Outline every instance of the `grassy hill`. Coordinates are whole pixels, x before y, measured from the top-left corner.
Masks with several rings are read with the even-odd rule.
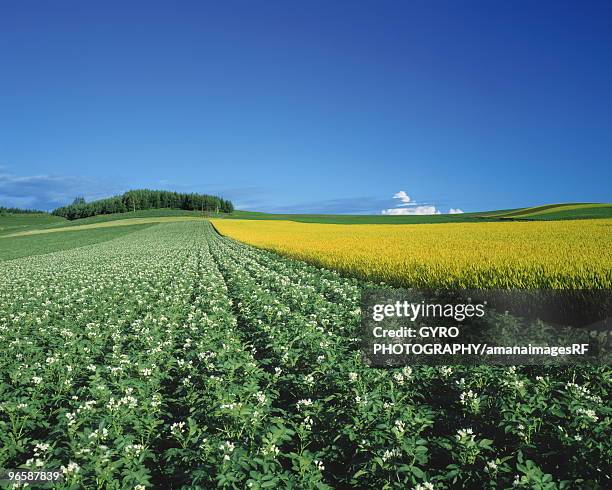
[[[212,213],[203,213],[199,211],[195,211],[174,209],[165,209],[159,209],[139,210],[133,212],[99,215],[86,218],[71,220],[64,220],[60,223],[55,223],[50,227],[61,226],[77,226],[123,220],[147,218],[174,217],[215,217],[219,215]]]
[[[0,237],[0,262],[13,259],[72,249],[95,244],[114,239],[143,229],[153,225],[151,224],[136,224],[132,226],[124,226],[104,227],[89,229],[85,232],[79,230],[75,231],[65,231],[54,233],[37,234],[9,237]]]
[[[220,216],[213,213],[209,214],[194,211],[190,211],[170,209],[153,209],[149,210],[141,210],[134,212],[101,215],[75,220],[70,220],[48,214],[0,214],[0,236],[11,235],[17,233],[23,233],[31,231],[52,229],[68,227],[80,227],[93,224],[127,220],[134,224],[143,224],[143,221],[136,222],[133,220],[152,219],[153,223],[157,218],[178,217],[215,217]]]
[[[103,215],[71,221],[48,214],[12,214],[8,213],[0,214],[0,262],[27,256],[33,256],[95,244],[114,239],[143,229],[158,223],[177,220],[188,220],[204,217],[201,212],[186,211],[167,209],[157,209],[110,215]]]
[[[44,213],[26,213],[22,214],[4,213],[0,213],[0,235],[12,233],[26,230],[67,223],[67,220],[63,218]]]
[[[600,203],[566,203],[564,204],[553,204],[524,208],[508,212],[486,213],[482,216],[485,218],[493,218],[505,220],[550,220],[581,219],[612,218],[612,204]]]

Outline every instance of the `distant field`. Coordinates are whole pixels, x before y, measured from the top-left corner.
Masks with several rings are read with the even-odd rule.
[[[68,220],[48,214],[0,214],[0,236],[11,234],[23,231],[37,230],[70,227],[80,227],[85,225],[137,219],[142,218],[164,218],[187,217],[195,218],[212,217],[216,217],[220,216],[219,214],[169,209],[152,209],[133,212],[102,215],[86,218],[74,220]],[[129,222],[133,224],[137,222],[133,221]]]
[[[320,214],[274,214],[245,211],[235,211],[230,215],[226,215],[222,218],[231,219],[266,220],[279,220],[310,223],[343,224],[409,224],[432,223],[473,222],[482,221],[483,213],[444,214],[436,215],[406,215],[400,216],[378,215],[342,215]],[[511,211],[506,209],[504,212]]]
[[[482,222],[487,221],[537,220],[587,219],[606,218],[612,218],[612,204],[574,203],[570,204],[554,204],[534,207],[458,214],[416,215],[390,216],[386,215],[338,215],[316,214],[274,214],[245,211],[236,211],[230,215],[219,216],[219,218],[234,219],[263,220],[279,220],[309,223],[344,224],[418,224]]]
[[[289,221],[211,220],[220,233],[243,242],[364,279],[385,282],[399,286],[464,288],[497,287],[538,288],[577,288],[612,287],[612,219],[544,222],[496,222],[407,225],[366,225],[352,226],[328,224],[300,223]]]
[[[486,213],[485,217],[489,218],[512,219],[520,220],[524,219],[531,220],[548,220],[581,219],[612,218],[612,204],[584,203],[570,203],[566,204],[553,204],[520,209],[507,212]]]
[[[37,229],[30,229],[13,233],[10,233],[0,237],[5,239],[13,237],[41,235],[57,233],[62,233],[66,231],[74,231],[91,230],[104,228],[123,227],[147,224],[163,223],[187,221],[200,220],[204,220],[203,216],[184,216],[178,215],[176,216],[145,217],[139,218],[119,219],[103,221],[100,220],[83,224],[84,220],[73,220],[69,225],[49,227]]]
[[[47,214],[0,214],[0,236],[35,234],[45,233],[67,229],[84,230],[105,226],[123,226],[159,222],[179,221],[193,219],[209,219],[277,220],[304,223],[335,224],[372,224],[395,225],[399,224],[476,223],[500,221],[539,221],[612,218],[612,204],[573,203],[569,204],[555,204],[526,208],[457,214],[389,216],[381,215],[284,214],[275,214],[236,210],[231,215],[171,209],[155,209],[124,213],[97,216],[69,221],[65,219]]]
[[[0,213],[0,235],[34,228],[38,228],[56,224],[68,223],[66,219],[46,214],[8,214]]]
[[[95,216],[73,220],[62,220],[63,226],[79,226],[85,224],[91,224],[111,221],[126,220],[137,218],[175,217],[198,217],[219,216],[218,214],[210,213],[203,213],[199,211],[192,211],[176,209],[164,209],[159,209],[139,210],[135,212],[120,213]]]
[[[37,234],[0,238],[0,261],[4,261],[19,258],[50,253],[59,251],[72,249],[103,242],[141,230],[153,224],[139,224],[127,227],[102,227],[95,229],[90,229],[86,232],[78,231],[64,231],[55,233]]]

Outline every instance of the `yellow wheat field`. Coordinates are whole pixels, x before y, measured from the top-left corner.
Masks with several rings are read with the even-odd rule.
[[[347,225],[302,223],[287,221],[225,220],[211,220],[220,233],[246,243],[288,256],[370,280],[405,286],[420,287],[445,287],[482,288],[486,287],[549,288],[612,288],[612,219],[532,222],[420,224],[414,225]]]

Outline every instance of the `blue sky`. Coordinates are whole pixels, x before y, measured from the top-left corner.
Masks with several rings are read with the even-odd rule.
[[[612,2],[309,1],[305,2],[242,1],[114,2],[0,0],[0,205],[16,205],[49,209],[67,202],[80,193],[90,200],[139,187],[218,193],[233,200],[239,208],[275,212],[394,213],[466,211],[507,208],[553,202],[612,202]]]

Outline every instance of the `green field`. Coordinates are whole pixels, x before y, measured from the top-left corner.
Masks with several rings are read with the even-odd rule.
[[[535,220],[591,219],[612,217],[612,204],[599,204],[578,203],[574,204],[555,204],[533,207],[514,209],[456,214],[391,216],[385,215],[341,215],[319,214],[276,214],[247,211],[235,211],[230,215],[218,215],[219,218],[262,220],[283,220],[310,223],[353,224],[414,224],[445,223],[479,222],[486,221]]]
[[[236,210],[230,215],[224,215],[219,217],[223,218],[261,220],[283,220],[310,223],[351,224],[408,224],[462,222],[477,221],[482,215],[482,213],[471,213],[436,215],[409,215],[399,216],[377,215],[343,215],[321,214],[275,214]]]
[[[116,220],[101,221],[82,224],[78,223],[70,226],[57,226],[42,228],[34,228],[0,236],[0,239],[9,239],[19,237],[36,236],[56,234],[67,232],[74,232],[103,229],[118,228],[128,228],[137,225],[146,225],[164,223],[191,221],[206,221],[206,218],[199,216],[155,216],[147,217]]]
[[[25,231],[68,227],[110,222],[111,221],[132,220],[142,218],[192,217],[221,217],[221,214],[171,209],[151,209],[132,212],[102,215],[75,220],[69,220],[49,214],[0,214],[0,236],[21,232]]]
[[[564,204],[554,204],[524,208],[507,212],[484,213],[484,217],[489,218],[497,218],[505,220],[553,220],[576,219],[587,219],[608,218],[612,217],[612,204],[598,203],[568,203]]]
[[[136,212],[131,212],[111,214],[106,214],[72,220],[66,220],[62,219],[61,223],[54,224],[54,226],[76,226],[86,224],[92,224],[105,222],[139,218],[170,217],[200,217],[219,216],[219,214],[211,213],[203,213],[199,211],[194,211],[162,208],[163,209],[136,210]]]
[[[0,261],[10,260],[18,258],[51,253],[90,245],[114,239],[127,234],[144,229],[153,224],[137,224],[127,227],[109,227],[90,229],[85,232],[81,231],[65,231],[54,233],[49,233],[0,238]]]
[[[0,213],[0,235],[37,228],[41,228],[54,225],[67,223],[66,219],[47,214],[40,214],[32,213],[22,214]]]

